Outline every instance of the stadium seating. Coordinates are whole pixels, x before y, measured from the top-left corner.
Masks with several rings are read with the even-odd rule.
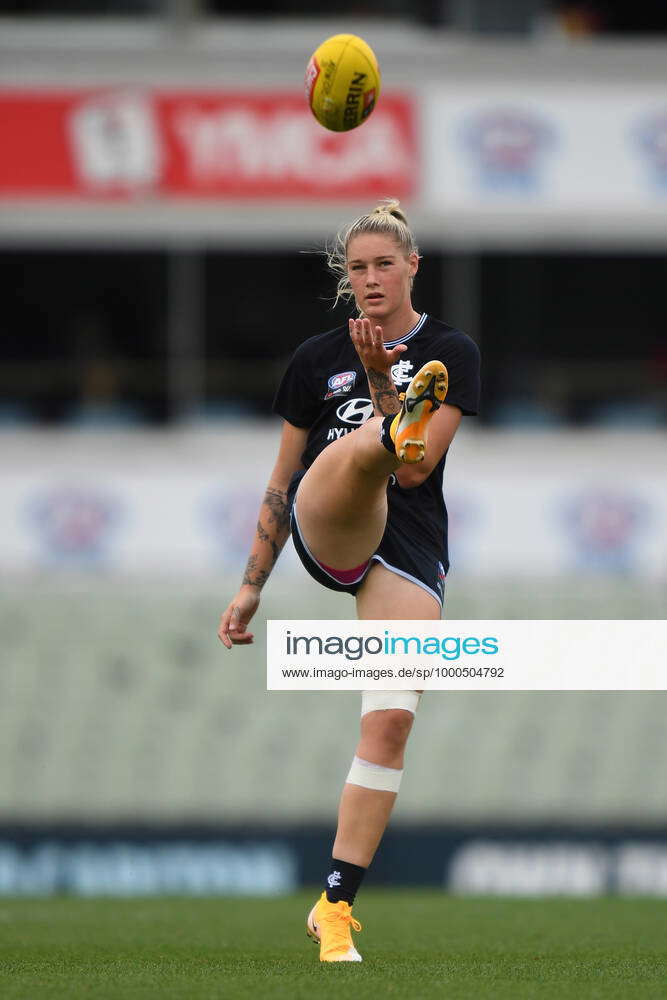
[[[223,587],[220,579],[174,582],[42,578],[15,582],[0,604],[5,669],[0,674],[0,809],[15,820],[213,822],[217,824],[333,822],[338,790],[345,777],[358,726],[359,696],[351,692],[265,692],[264,623],[259,623],[256,646],[227,653],[215,637]],[[664,738],[665,694],[433,692],[424,696],[408,752],[407,768],[395,822],[563,822],[666,821],[667,747]],[[660,594],[622,580],[583,584],[482,582],[463,579],[450,585],[449,617],[528,617],[602,617],[601,611],[622,617],[660,617]],[[290,617],[297,597],[300,617],[345,617],[351,612],[348,598],[311,588],[300,579],[278,572],[262,608],[265,617]]]

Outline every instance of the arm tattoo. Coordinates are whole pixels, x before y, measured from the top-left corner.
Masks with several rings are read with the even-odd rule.
[[[280,553],[280,548],[277,542],[271,538],[268,532],[264,528],[258,519],[257,526],[257,535],[261,541],[270,544],[272,551],[272,558],[271,569],[277,560]]]
[[[367,371],[368,380],[373,403],[377,415],[386,416],[398,413],[401,406],[396,388],[391,377],[370,367]]]
[[[242,584],[255,586],[261,589],[268,578],[269,572],[257,569],[257,565],[258,559],[257,555],[251,555],[248,560],[245,572],[243,577]]]
[[[263,566],[258,565],[261,557],[256,553],[250,555],[243,578],[242,584],[255,586],[261,589],[266,582],[277,560],[289,530],[289,511],[286,492],[273,488],[268,488],[263,501],[263,507],[269,508],[268,525],[275,525],[274,530],[267,530],[260,518],[257,523],[256,532],[259,541],[269,545],[271,550],[271,556],[270,563],[266,567],[266,556],[263,555],[261,561]]]
[[[287,492],[272,488],[268,488],[265,494],[264,503],[270,510],[270,523],[276,523],[280,532],[287,530],[289,526],[289,508],[287,502]]]

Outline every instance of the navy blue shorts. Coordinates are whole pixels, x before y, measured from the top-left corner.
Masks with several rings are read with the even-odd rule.
[[[422,545],[416,546],[409,533],[409,525],[401,523],[401,519],[393,515],[389,519],[379,546],[368,562],[353,571],[337,571],[319,562],[310,552],[300,531],[294,505],[297,489],[306,470],[301,470],[292,478],[288,490],[292,539],[300,560],[311,577],[329,589],[355,595],[374,561],[379,562],[392,572],[411,581],[432,595],[442,607],[444,599],[445,573],[443,562],[444,553],[442,549],[436,551]]]

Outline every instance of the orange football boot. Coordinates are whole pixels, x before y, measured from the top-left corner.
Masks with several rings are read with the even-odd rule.
[[[359,962],[363,959],[354,946],[351,935],[351,926],[356,932],[361,931],[361,924],[352,915],[350,905],[343,900],[333,903],[329,902],[325,891],[308,915],[306,929],[308,936],[315,942],[320,944],[320,962]]]
[[[435,360],[425,364],[413,378],[408,387],[403,400],[401,410],[396,415],[390,426],[389,431],[399,461],[408,464],[421,462],[424,458],[427,440],[427,430],[430,419],[445,399],[448,388],[448,373],[444,363]]]

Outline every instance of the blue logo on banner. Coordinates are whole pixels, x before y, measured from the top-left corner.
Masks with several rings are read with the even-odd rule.
[[[244,490],[239,490],[220,492],[205,500],[202,505],[204,526],[215,543],[217,557],[222,557],[224,561],[236,564],[245,564],[257,527],[257,514],[260,508],[261,497],[254,489]]]
[[[663,192],[667,192],[667,108],[641,119],[633,131],[633,135],[637,145],[647,164],[652,182],[656,189]]]
[[[482,510],[472,494],[448,491],[446,503],[448,522],[448,547],[452,565],[459,569],[466,569],[470,567],[471,550],[476,534],[486,515],[486,511]]]
[[[28,502],[27,508],[28,516],[40,540],[43,552],[49,562],[57,565],[81,567],[99,565],[108,553],[112,527],[118,523],[120,508],[117,498],[110,494],[90,488],[65,486],[41,493]]]
[[[472,156],[477,172],[478,185],[485,191],[497,193],[512,192],[527,195],[535,192],[539,186],[540,179],[539,172],[544,153],[555,146],[555,129],[544,116],[521,109],[497,107],[474,113],[467,118],[461,130],[463,144]]]
[[[635,547],[642,530],[646,525],[648,517],[647,505],[639,498],[627,493],[597,490],[591,490],[580,494],[565,504],[564,519],[570,540],[574,545],[577,564],[584,569],[606,572],[629,572],[635,568],[636,556]]]

